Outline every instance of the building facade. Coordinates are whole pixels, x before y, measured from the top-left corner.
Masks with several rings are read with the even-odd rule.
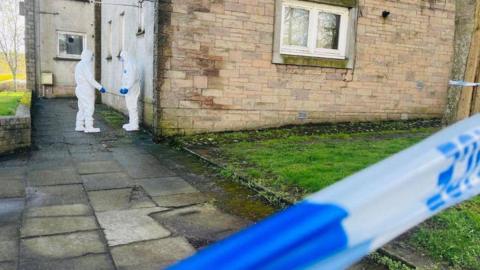
[[[84,48],[95,51],[95,40],[94,5],[87,0],[25,0],[26,32],[27,80],[27,88],[34,90],[37,96],[46,97],[73,97],[75,89],[74,68],[80,59],[80,55]]]
[[[140,99],[141,106],[139,108],[144,126],[153,127],[154,106],[153,108],[154,71],[155,17],[155,3],[151,1],[123,0],[119,0],[108,4],[103,4],[101,8],[102,19],[101,28],[102,36],[101,40],[102,46],[102,55],[101,59],[102,73],[101,71],[102,84],[109,90],[106,94],[102,95],[102,102],[122,112],[127,113],[124,97],[118,92],[121,86],[122,64],[119,57],[122,50],[126,50],[129,54],[131,58],[135,59],[142,92]]]
[[[442,1],[436,4],[418,0],[384,1],[375,0],[355,1],[307,1],[297,1],[254,1],[220,1],[207,4],[202,1],[173,1],[171,5],[171,19],[167,32],[171,54],[167,56],[169,64],[160,93],[161,127],[167,133],[185,133],[228,130],[274,126],[310,122],[421,118],[438,117],[442,115],[446,100],[447,85],[451,67],[455,19],[455,1]],[[315,7],[328,9],[322,5],[349,10],[351,20],[356,20],[345,32],[352,36],[344,38],[347,47],[353,48],[354,54],[343,51],[339,61],[327,54],[311,54],[309,38],[293,36],[293,45],[278,53],[278,39],[284,37],[287,30],[280,28],[298,24],[296,31],[311,34],[311,21],[286,23],[288,12],[301,15],[316,12]],[[382,15],[384,11],[391,12],[385,19]],[[302,53],[303,46],[308,49],[307,53]],[[341,63],[345,59],[354,63]],[[280,55],[284,61],[276,59]]]
[[[134,54],[142,70],[144,113],[144,122],[160,135],[167,135],[261,128],[305,123],[384,120],[442,117],[447,101],[447,91],[454,53],[455,15],[455,0],[401,0],[395,1],[373,0],[311,0],[307,1],[285,0],[226,0],[206,1],[200,0],[146,1],[124,0],[124,7],[102,6],[102,33],[111,28],[110,35],[102,34],[102,82],[110,88],[118,89],[119,63],[115,57],[119,50],[119,44]],[[106,103],[123,110],[124,106],[119,96],[112,94],[104,99]],[[145,33],[138,36],[139,26],[145,24]]]

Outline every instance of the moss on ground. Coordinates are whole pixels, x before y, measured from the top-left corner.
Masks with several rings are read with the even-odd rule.
[[[240,175],[260,185],[275,191],[280,196],[300,199],[306,194],[320,190],[360,170],[408,147],[424,139],[439,129],[438,121],[424,121],[387,122],[331,125],[314,125],[255,131],[197,135],[179,138],[177,142],[188,147],[201,149],[203,153],[225,165],[224,175]],[[421,253],[425,253],[442,264],[448,264],[451,269],[480,269],[480,197],[476,198],[442,213],[421,225],[414,230],[406,241]],[[405,266],[394,261],[388,261],[383,257],[374,257],[375,261],[381,260],[388,264],[388,269],[406,269]]]
[[[122,128],[123,124],[127,123],[126,122],[126,117],[120,113],[112,109],[104,107],[101,107],[97,112],[108,124],[115,128]]]

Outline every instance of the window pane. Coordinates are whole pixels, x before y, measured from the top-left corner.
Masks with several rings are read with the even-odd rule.
[[[306,47],[308,42],[309,13],[309,11],[304,9],[287,7],[285,10],[284,24],[283,26],[284,30],[283,39],[283,45],[289,45]]]
[[[83,36],[79,35],[61,34],[59,37],[59,48],[60,54],[67,55],[81,55],[81,54],[83,50]]]
[[[340,22],[341,16],[336,14],[320,12],[318,18],[318,31],[317,44],[317,48],[338,49],[338,43],[340,26]]]

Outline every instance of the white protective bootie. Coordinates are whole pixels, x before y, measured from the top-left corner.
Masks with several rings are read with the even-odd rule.
[[[87,133],[99,133],[101,131],[100,128],[88,127],[86,128],[85,128],[84,132]]]
[[[123,129],[127,131],[137,131],[139,130],[139,126],[137,125],[133,125],[130,123],[128,124],[123,125]]]
[[[86,123],[84,132],[87,133],[96,133],[100,132],[100,129],[98,128],[94,128],[93,125],[93,120],[90,124],[90,121],[87,121]]]
[[[86,131],[85,130],[85,128],[83,124],[79,123],[77,123],[76,126],[75,131],[82,132]]]

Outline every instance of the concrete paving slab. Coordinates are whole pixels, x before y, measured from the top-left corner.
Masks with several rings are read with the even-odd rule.
[[[167,178],[159,178],[147,179],[135,180],[136,183],[140,185],[144,188],[146,192],[152,196],[163,196],[176,194],[189,193],[195,193],[199,191],[196,189],[180,177],[169,177]]]
[[[0,168],[0,177],[3,178],[7,179],[16,178],[22,178],[26,175],[27,169],[27,167],[25,166],[22,166],[18,167],[10,167]]]
[[[63,143],[65,142],[63,135],[55,134],[57,135],[46,135],[44,136],[38,135],[33,138],[34,143],[38,145],[44,144]]]
[[[89,191],[98,190],[115,189],[132,187],[134,184],[130,177],[124,173],[106,173],[104,174],[100,174],[82,175],[81,177],[85,187],[85,189]]]
[[[3,241],[12,241],[17,239],[18,237],[18,233],[17,224],[6,224],[8,225],[4,225],[0,226],[0,242]]]
[[[48,269],[61,270],[115,270],[113,263],[110,258],[107,254],[93,254],[85,256],[82,257],[62,260],[50,261],[43,261],[33,260],[23,261],[20,263],[19,270],[50,270]]]
[[[206,204],[201,206],[195,206],[178,209],[160,213],[156,213],[151,215],[154,219],[171,231],[178,235],[183,236],[201,246],[220,240],[248,225],[249,223],[239,218],[222,212],[210,205]]]
[[[24,208],[24,199],[22,198],[15,198],[11,199],[0,199],[0,225],[10,224],[11,223],[15,223],[19,221],[21,217],[22,212]]]
[[[62,132],[62,134],[64,137],[71,138],[87,138],[89,137],[88,134],[86,134],[82,132],[78,132],[73,129],[71,130],[70,130]]]
[[[16,238],[15,240],[9,241],[0,241],[0,262],[5,261],[16,261],[18,256],[18,242]]]
[[[157,223],[149,216],[150,214],[167,210],[168,209],[156,207],[154,208],[148,208],[128,210],[101,212],[97,213],[98,220],[105,233],[107,240],[109,246],[114,246],[155,239],[164,238],[169,236],[170,232]]]
[[[4,168],[17,167],[25,166],[29,163],[28,162],[29,157],[27,153],[19,153],[14,156],[8,156],[0,157],[0,168]]]
[[[91,209],[88,205],[84,204],[74,204],[70,205],[58,205],[42,207],[33,207],[26,209],[24,213],[24,217],[28,218],[39,217],[44,217],[67,216],[86,216],[93,215]]]
[[[138,187],[134,187],[134,188],[94,191],[87,192],[90,199],[92,206],[96,212],[100,212],[116,210],[121,210],[143,208],[147,208],[156,207],[155,203],[148,197],[142,188]]]
[[[30,161],[33,162],[39,161],[54,160],[65,160],[70,158],[70,153],[66,150],[57,150],[53,151],[32,151]]]
[[[18,238],[19,232],[18,234],[17,224],[12,224],[8,225],[4,225],[0,226],[0,262],[10,261],[14,261],[17,259],[18,247]]]
[[[87,137],[77,137],[79,138],[73,137],[63,137],[62,135],[62,139],[63,139],[65,143],[72,145],[78,145],[95,144],[96,142],[95,135],[93,134],[88,134],[91,136]],[[70,131],[74,129],[75,128],[66,128],[68,129],[64,131]]]
[[[28,171],[39,170],[49,170],[47,169],[53,170],[57,168],[70,167],[71,167],[73,163],[72,163],[71,159],[63,159],[61,160],[49,160],[30,162],[28,165]]]
[[[15,262],[0,262],[0,270],[16,270],[17,268],[17,263]]]
[[[139,156],[146,155],[150,154],[147,151],[141,148],[137,147],[133,145],[121,145],[121,146],[113,148],[112,151],[116,157]]]
[[[155,240],[114,247],[111,249],[112,256],[118,268],[125,270],[140,270],[138,269],[153,270],[162,269],[181,259],[185,258],[193,254],[195,250],[183,237],[173,237],[159,240]],[[137,255],[141,253],[141,257]]]
[[[70,152],[72,155],[75,154],[93,152],[100,152],[105,151],[105,147],[104,147],[100,144],[95,144],[91,145],[90,144],[86,145],[69,145],[68,148]]]
[[[167,168],[161,165],[159,161],[152,156],[148,154],[140,154],[142,155],[134,154],[123,154],[121,155],[114,151],[114,157],[127,171],[129,175],[133,178],[141,179],[145,178],[166,177],[175,175],[175,173]]]
[[[105,161],[95,161],[81,162],[77,164],[77,167],[78,173],[83,175],[86,174],[95,174],[108,173],[119,172],[123,170],[119,163],[113,160],[109,160]]]
[[[88,254],[97,253],[104,253],[106,252],[104,244],[102,242],[99,231],[93,232],[81,232],[69,234],[22,239],[21,241],[20,258],[27,260],[33,259],[38,260],[46,260],[63,259],[83,256]]]
[[[113,160],[113,154],[109,152],[98,152],[94,151],[96,152],[76,152],[78,153],[72,152],[71,154],[73,162],[95,161],[102,161]]]
[[[3,178],[0,178],[0,184],[2,188],[0,190],[0,198],[7,198],[24,197],[25,195],[25,189],[24,184],[22,179],[11,179],[7,180]]]
[[[179,194],[159,196],[152,197],[152,198],[158,206],[170,208],[171,207],[180,207],[187,206],[204,203],[208,201],[207,197],[201,193],[197,192],[198,193],[193,193]]]
[[[54,169],[33,170],[28,172],[27,179],[27,184],[30,186],[42,186],[53,185],[76,184],[80,184],[82,183],[80,178],[73,167],[58,167]]]
[[[88,204],[87,197],[83,188],[82,185],[61,185],[57,186],[30,187],[26,188],[27,198],[27,207],[36,207],[58,205],[85,204]]]
[[[95,218],[92,216],[84,216],[82,217],[46,217],[28,218],[24,219],[23,224],[21,230],[21,237],[43,236],[64,233],[68,233],[82,231],[93,230],[98,229]]]

